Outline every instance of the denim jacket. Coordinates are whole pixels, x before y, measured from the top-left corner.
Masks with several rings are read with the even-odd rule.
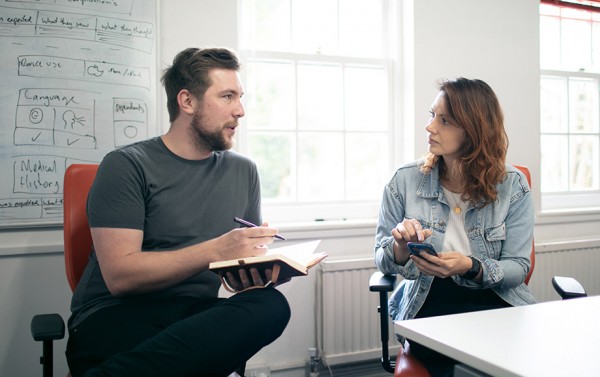
[[[498,197],[495,202],[479,209],[469,205],[465,214],[465,226],[473,256],[481,262],[483,273],[483,280],[481,284],[455,276],[451,277],[457,284],[475,289],[490,288],[510,305],[516,306],[536,303],[524,281],[531,266],[530,256],[532,248],[534,217],[532,195],[525,176],[516,168],[507,165],[507,178],[497,186]],[[403,278],[389,299],[390,315],[395,320],[413,319],[420,309],[428,294],[433,278],[421,273],[410,259],[404,266],[394,263],[392,229],[405,218],[416,218],[424,229],[431,229],[433,234],[424,241],[431,243],[438,251],[442,249],[446,229],[449,218],[450,208],[439,181],[439,163],[427,174],[421,173],[419,162],[413,162],[398,169],[385,187],[377,226],[375,252],[375,263],[382,273],[400,274]]]

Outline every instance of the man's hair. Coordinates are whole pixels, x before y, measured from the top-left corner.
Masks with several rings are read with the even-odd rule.
[[[460,164],[459,168],[465,179],[465,189],[462,199],[471,201],[476,206],[484,206],[495,201],[497,197],[496,185],[504,180],[506,175],[505,160],[508,147],[508,137],[504,127],[502,110],[496,95],[489,85],[482,80],[459,78],[454,80],[445,80],[439,83],[439,89],[443,94],[447,115],[453,125],[463,129],[465,136],[465,140],[458,152]],[[428,152],[425,156],[425,166],[431,168],[439,159]],[[440,177],[445,177],[447,166],[440,164]]]
[[[238,71],[241,66],[236,56],[232,51],[221,48],[208,48],[204,49],[194,48],[187,48],[176,55],[171,66],[164,70],[161,79],[162,84],[164,85],[167,97],[167,106],[170,122],[174,121],[179,114],[179,106],[177,100],[177,96],[181,90],[186,89],[201,101],[208,87],[212,84],[209,75],[210,70],[217,68],[229,69]]]

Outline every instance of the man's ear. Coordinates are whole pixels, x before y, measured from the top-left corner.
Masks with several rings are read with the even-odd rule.
[[[183,89],[178,93],[177,98],[180,110],[181,111],[188,115],[193,115],[195,111],[196,104],[197,102],[194,96],[186,89]]]

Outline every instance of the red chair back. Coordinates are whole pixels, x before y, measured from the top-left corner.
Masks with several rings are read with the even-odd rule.
[[[531,260],[531,267],[525,279],[525,284],[528,284],[533,272],[535,264],[535,252],[534,243],[532,240],[532,249],[530,258]],[[516,168],[523,172],[527,179],[528,183],[531,189],[531,175],[529,170],[527,167],[519,165],[512,165]]]
[[[63,204],[64,212],[64,248],[66,275],[70,286],[73,291],[77,285],[87,264],[91,250],[92,244],[92,240],[87,218],[86,207],[88,193],[97,173],[98,164],[72,164],[66,170],[64,178],[64,200]]]

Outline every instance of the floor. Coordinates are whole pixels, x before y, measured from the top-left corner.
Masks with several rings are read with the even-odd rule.
[[[331,371],[326,368],[321,370],[318,377],[392,377],[392,374],[385,371],[381,365],[379,360],[370,361],[353,364],[349,364],[331,367]]]

